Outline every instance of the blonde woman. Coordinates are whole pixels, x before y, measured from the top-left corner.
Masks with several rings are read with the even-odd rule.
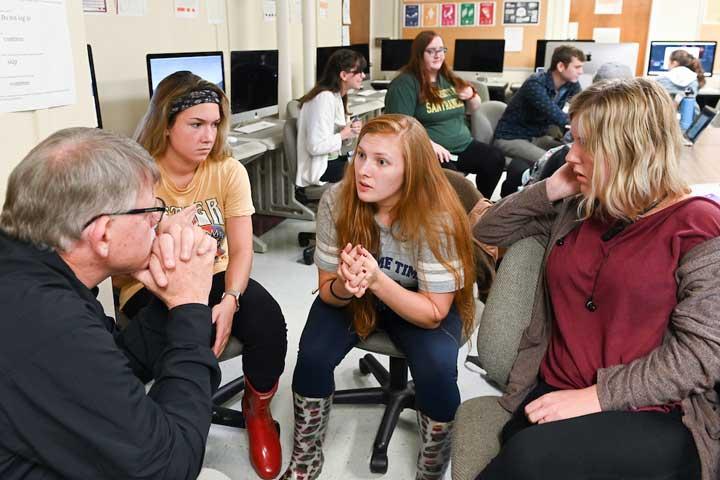
[[[195,222],[218,242],[212,289],[209,299],[215,331],[213,351],[218,357],[225,348],[231,333],[243,343],[243,368],[245,375],[243,406],[250,446],[249,450],[251,463],[260,478],[274,478],[279,472],[281,460],[280,443],[270,411],[270,403],[278,387],[278,380],[283,370],[287,346],[285,321],[279,305],[261,285],[249,277],[253,258],[251,216],[254,211],[247,172],[241,164],[230,156],[226,143],[229,118],[229,102],[220,88],[186,70],[169,75],[158,85],[147,112],[137,129],[136,139],[156,160],[162,178],[155,187],[155,194],[164,200],[170,217],[186,208],[193,209]],[[139,282],[123,286],[120,296],[121,309],[131,317],[154,298]]]
[[[505,247],[526,236],[539,236],[547,246],[531,323],[524,334],[510,377],[509,389],[499,403],[513,415],[501,434],[502,450],[477,479],[694,479],[713,480],[720,475],[718,396],[714,388],[720,377],[720,237],[720,206],[707,198],[688,197],[689,189],[680,174],[679,156],[681,140],[672,100],[658,83],[643,78],[596,83],[578,95],[571,104],[570,115],[574,142],[565,163],[553,176],[505,199],[491,208],[473,229],[476,239]]]
[[[457,354],[463,337],[471,328],[474,314],[473,283],[475,278],[473,250],[466,213],[441,169],[424,128],[413,118],[402,115],[385,115],[372,120],[362,129],[353,161],[343,180],[325,193],[320,203],[317,221],[317,245],[315,260],[318,269],[319,293],[311,309],[301,339],[293,381],[295,422],[293,451],[290,466],[281,478],[311,480],[319,477],[323,463],[322,447],[334,390],[333,370],[357,342],[381,326],[407,357],[416,388],[418,421],[422,438],[417,467],[417,479],[441,479],[448,459],[453,419],[460,399],[457,383]]]

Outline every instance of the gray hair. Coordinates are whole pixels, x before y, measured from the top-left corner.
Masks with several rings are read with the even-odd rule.
[[[15,167],[9,178],[5,202],[0,219],[0,229],[13,238],[29,242],[39,247],[67,251],[80,237],[86,223],[95,215],[133,209],[142,188],[147,185],[152,186],[159,178],[159,171],[152,157],[135,141],[99,129],[78,127],[60,130],[52,134],[31,150],[23,160]]]
[[[601,65],[598,69],[591,82],[595,83],[604,80],[626,79],[630,79],[634,78],[634,74],[630,68],[626,65],[615,62],[608,62]]]

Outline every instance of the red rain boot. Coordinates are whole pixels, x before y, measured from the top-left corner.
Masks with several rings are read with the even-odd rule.
[[[242,402],[243,413],[245,418],[249,441],[249,454],[251,463],[257,474],[264,479],[272,479],[279,475],[282,457],[279,436],[274,424],[270,409],[270,403],[278,387],[278,382],[270,391],[263,393],[257,392],[246,378],[245,383],[245,391]]]

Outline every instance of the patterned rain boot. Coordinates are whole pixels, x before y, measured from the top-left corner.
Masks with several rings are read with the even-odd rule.
[[[245,377],[245,392],[242,402],[243,413],[245,417],[246,425],[249,441],[249,453],[251,464],[259,477],[263,479],[273,479],[279,474],[282,460],[281,448],[279,438],[270,409],[270,403],[278,387],[277,382],[270,391],[263,393],[258,393]]]
[[[417,417],[420,430],[421,442],[420,450],[418,454],[416,480],[440,480],[443,476],[450,458],[451,448],[451,436],[454,422],[438,422],[417,410]]]
[[[333,397],[321,398],[309,398],[293,393],[294,403],[294,417],[293,448],[290,464],[279,480],[315,480],[320,474],[324,460],[322,447],[327,427]]]

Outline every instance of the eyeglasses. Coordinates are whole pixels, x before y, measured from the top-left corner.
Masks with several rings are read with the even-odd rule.
[[[105,216],[130,215],[150,213],[153,213],[152,219],[155,225],[160,223],[166,210],[166,204],[162,198],[156,197],[155,206],[146,208],[134,209],[126,211],[111,213],[105,213],[99,214],[91,218],[83,227],[83,229],[99,218]]]
[[[363,70],[359,70],[354,69],[347,71],[350,74],[355,75],[364,74],[364,72]]]
[[[440,48],[429,48],[425,50],[425,51],[428,55],[433,56],[447,53],[448,49],[446,47],[442,47]]]

